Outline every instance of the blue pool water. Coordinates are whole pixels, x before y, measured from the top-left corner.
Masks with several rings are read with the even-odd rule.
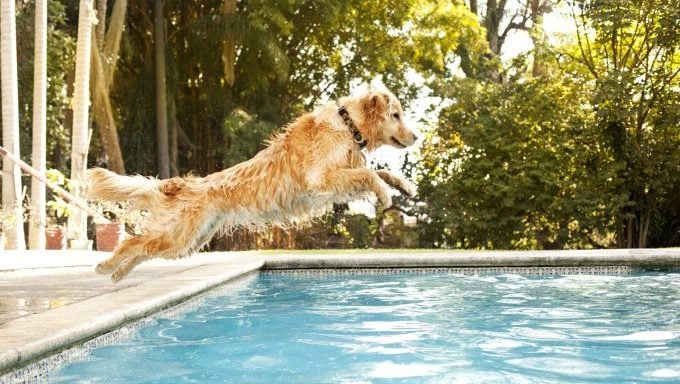
[[[94,349],[85,360],[70,364],[47,378],[52,383],[483,383],[572,383],[680,382],[680,273],[651,273],[617,276],[554,276],[425,274],[306,276],[266,273],[254,277],[237,291],[205,298],[199,306],[177,316],[162,317],[124,341]]]

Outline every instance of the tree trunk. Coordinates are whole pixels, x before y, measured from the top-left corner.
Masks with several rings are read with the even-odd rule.
[[[125,174],[125,169],[116,124],[114,117],[109,95],[109,91],[106,86],[106,71],[100,55],[93,40],[92,63],[93,84],[92,91],[92,109],[95,125],[97,129],[108,159],[108,167],[113,171],[119,174]]]
[[[96,31],[96,38],[93,42],[92,63],[93,68],[92,107],[95,123],[108,159],[108,165],[111,170],[120,174],[125,174],[125,169],[117,129],[109,94],[111,89],[118,59],[121,39],[124,28],[127,5],[127,0],[117,0],[114,4],[108,31],[105,31],[103,23],[105,19],[100,18]],[[102,0],[98,3],[98,15],[106,13],[106,1]]]
[[[649,204],[644,210],[640,218],[638,248],[647,248],[647,243],[649,228],[651,220],[652,212],[652,208]]]
[[[172,177],[179,176],[178,159],[178,126],[176,106],[176,96],[172,95],[169,107],[170,123],[170,145],[169,149],[170,163],[170,172]]]
[[[487,0],[486,15],[484,19],[484,26],[487,31],[487,39],[491,52],[496,56],[500,56],[501,50],[501,46],[499,37],[500,23],[505,9],[499,9],[496,0]]]
[[[127,0],[116,0],[113,6],[109,26],[105,36],[103,50],[102,52],[105,71],[107,77],[106,82],[106,90],[111,89],[119,57],[120,43],[124,29],[127,10]]]
[[[163,179],[169,177],[169,153],[167,115],[166,81],[165,66],[165,42],[164,19],[164,0],[154,0],[154,40],[156,91],[156,105],[157,123],[156,127],[157,135],[157,153],[159,177]]]
[[[478,1],[476,0],[470,0],[469,3],[469,7],[472,12],[476,14],[478,13]]]
[[[222,57],[224,65],[224,70],[225,82],[231,87],[233,87],[235,80],[236,45],[236,36],[232,29],[226,32],[224,41]],[[236,0],[224,0],[222,10],[223,15],[228,16],[233,16],[236,12]]]
[[[39,173],[44,175],[46,171],[46,93],[47,77],[46,73],[47,39],[47,0],[36,0],[35,20],[34,75],[33,102],[32,165]],[[29,228],[29,248],[34,249],[45,249],[46,212],[46,185],[36,178],[31,178],[31,218]]]
[[[531,0],[527,6],[530,6],[530,11],[532,23],[532,27],[529,34],[534,45],[534,49],[532,71],[532,76],[537,77],[545,74],[546,69],[543,60],[543,55],[545,51],[547,43],[547,38],[543,26],[543,18],[544,8],[541,4],[541,0]]]
[[[628,248],[634,248],[633,243],[633,229],[634,219],[631,217],[626,219],[626,242],[625,247]]]
[[[84,197],[85,175],[87,167],[87,159],[89,144],[88,114],[89,100],[89,82],[92,39],[92,27],[94,19],[93,0],[80,0],[77,38],[76,59],[76,73],[73,102],[73,122],[71,164],[71,179],[73,187],[73,194],[77,197]],[[86,239],[87,233],[86,229],[87,219],[87,214],[79,209],[73,209],[69,217],[68,239]]]
[[[16,40],[15,7],[15,0],[3,0],[1,4],[0,17],[0,48],[2,95],[2,122],[3,140],[2,145],[19,158],[19,124]],[[23,225],[21,174],[19,167],[6,158],[3,158],[2,197],[2,206],[6,216],[2,220],[2,229],[5,234],[8,248],[22,250],[26,248]]]
[[[107,0],[96,0],[97,13],[96,14],[97,20],[98,22],[95,31],[95,39],[99,50],[103,49],[106,27]]]

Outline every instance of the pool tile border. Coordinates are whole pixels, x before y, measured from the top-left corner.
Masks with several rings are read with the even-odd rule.
[[[438,274],[445,274],[471,276],[489,274],[505,274],[547,276],[564,275],[626,275],[641,271],[643,269],[624,266],[594,266],[590,267],[468,267],[462,268],[458,267],[408,268],[360,268],[334,269],[330,268],[324,269],[277,269],[261,270],[259,274],[270,275],[282,274],[288,276],[302,278],[324,276],[351,276],[355,275],[368,276],[375,276],[409,274],[421,275]]]

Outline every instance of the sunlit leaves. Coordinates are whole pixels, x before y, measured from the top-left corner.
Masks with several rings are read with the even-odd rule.
[[[616,180],[611,177],[612,161],[610,153],[590,144],[594,136],[591,113],[581,105],[588,100],[577,84],[562,81],[558,78],[542,77],[517,83],[499,84],[493,83],[481,84],[473,80],[453,82],[450,89],[454,104],[442,112],[435,140],[427,141],[423,148],[423,163],[419,164],[420,176],[419,190],[426,205],[421,206],[421,219],[430,223],[424,230],[424,238],[439,246],[486,248],[543,248],[588,247],[599,244],[594,232],[606,233],[612,223],[605,208],[615,194]]]

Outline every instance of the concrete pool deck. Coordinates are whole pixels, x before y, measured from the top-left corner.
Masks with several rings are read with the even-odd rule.
[[[680,248],[670,249],[558,251],[428,251],[390,250],[297,252],[222,252],[198,254],[190,258],[176,261],[155,260],[141,265],[119,284],[113,284],[107,276],[94,274],[93,267],[111,253],[74,251],[1,251],[0,256],[0,376],[60,350],[67,348],[181,302],[200,293],[258,270],[295,269],[415,268],[583,267],[607,266],[657,269],[680,268]]]

